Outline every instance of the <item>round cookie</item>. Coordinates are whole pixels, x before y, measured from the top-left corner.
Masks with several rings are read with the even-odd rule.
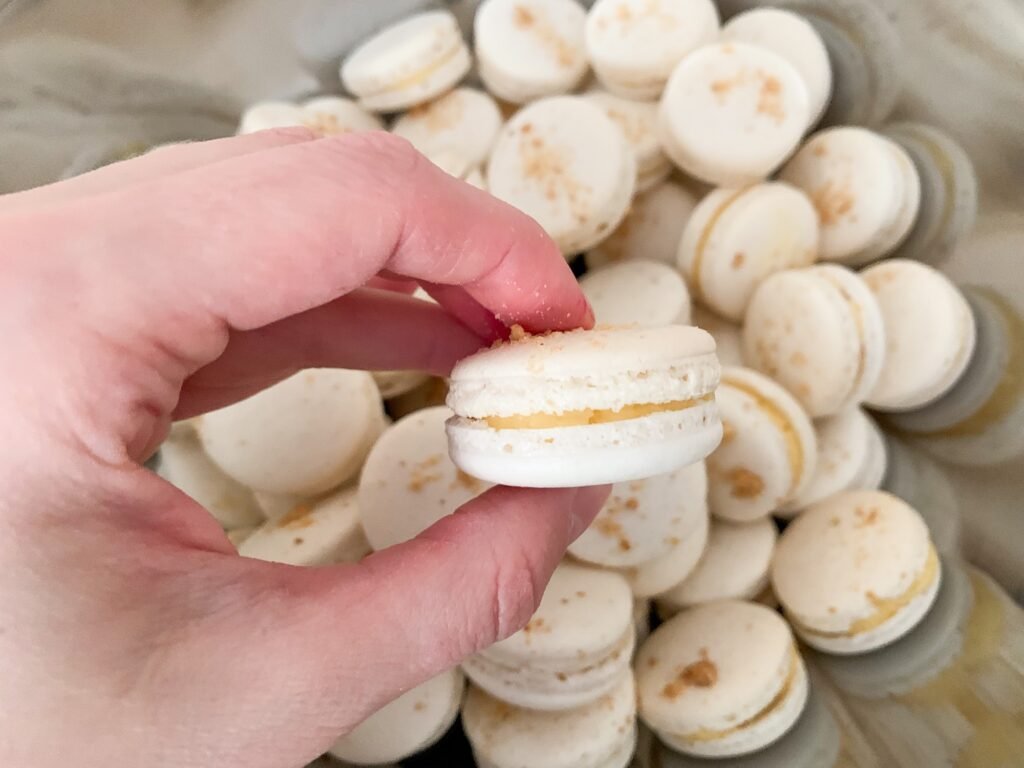
[[[560,711],[588,705],[615,690],[628,670],[635,642],[632,595],[626,581],[615,573],[564,563],[556,571],[544,594],[539,607],[524,629],[463,662],[463,670],[475,684],[496,698],[515,706],[544,711]]]
[[[640,717],[666,745],[684,754],[721,758],[753,753],[778,740],[794,726],[803,711],[808,692],[808,675],[788,626],[777,613],[763,606],[731,600],[703,605],[680,614],[657,629],[639,651],[635,662]]]
[[[692,324],[709,333],[715,340],[717,347],[717,355],[722,365],[735,366],[744,366],[742,350],[742,327],[719,316],[699,303],[695,303],[692,312]]]
[[[976,324],[970,306],[959,289],[945,276],[929,266],[909,260],[892,259],[865,270],[862,277],[875,296],[883,314],[887,344],[885,361],[880,377],[866,401],[872,408],[887,411],[908,411],[924,406],[936,400],[953,388],[970,363],[976,345]]]
[[[238,131],[241,135],[269,129],[304,126],[323,136],[331,136],[354,132],[382,130],[384,125],[377,117],[365,111],[351,100],[334,96],[313,98],[300,105],[288,102],[259,102],[249,107],[243,114]]]
[[[501,484],[530,487],[571,487],[628,481],[665,474],[704,459],[721,440],[721,426],[713,396],[721,373],[710,335],[683,325],[657,328],[614,328],[527,337],[484,350],[460,362],[452,372],[448,403],[457,416],[448,422],[449,450],[455,464],[473,476]]]
[[[697,300],[724,318],[737,322],[742,322],[749,302],[757,286],[772,274],[783,270],[808,266],[817,261],[820,235],[816,211],[807,196],[789,184],[766,182],[739,190],[721,189],[714,191],[702,200],[687,223],[679,249],[678,264]]]
[[[893,642],[917,625],[935,601],[941,574],[939,559],[923,519],[916,511],[895,497],[881,491],[856,491],[836,495],[808,509],[791,524],[780,539],[772,569],[772,585],[791,623],[807,644],[828,653],[845,654],[866,653]]]
[[[817,457],[816,438],[811,420],[792,396],[774,381],[752,370],[740,368],[725,368],[717,395],[724,433],[721,445],[708,460],[711,513],[716,517],[733,522],[751,522],[769,515],[803,492],[816,471]]]
[[[677,271],[659,262],[635,260],[610,265],[589,273],[580,280],[580,286],[592,306],[598,325],[636,325],[646,327],[655,327],[674,324],[689,325],[691,317],[691,304],[689,292],[683,279]]]
[[[636,190],[638,194],[647,191],[665,181],[673,171],[672,162],[664,152],[658,138],[658,103],[631,100],[602,91],[590,91],[583,96],[602,109],[620,127],[635,155],[638,176]]]
[[[383,429],[384,419],[380,395],[370,373],[332,369],[313,369],[303,371],[268,389],[236,404],[204,416],[199,425],[200,440],[208,455],[225,473],[249,488],[280,495],[314,496],[335,488],[355,476],[370,448]]]
[[[812,268],[777,273],[760,284],[748,307],[743,337],[743,357],[747,364],[775,379],[793,394],[814,419],[838,414],[867,400],[882,376],[887,354],[886,326],[879,302],[861,277],[845,268],[834,265],[820,265]]]
[[[455,151],[464,156],[472,167],[482,166],[488,158],[503,124],[503,118],[495,100],[485,92],[472,88],[460,87],[429,103],[416,108],[399,118],[392,127],[393,133],[409,141],[420,151],[428,156],[443,151]]]
[[[667,153],[681,170],[703,181],[721,186],[739,187],[762,180],[774,172],[796,148],[810,120],[810,109],[807,89],[800,75],[790,63],[771,51],[739,43],[719,43],[702,47],[685,58],[672,74],[662,99],[660,122],[662,142]]]
[[[489,193],[535,218],[568,256],[592,248],[610,235],[625,217],[634,193],[637,173],[634,154],[621,130],[602,109],[580,97],[557,97],[536,102],[519,111],[502,130],[492,154],[488,170]]]

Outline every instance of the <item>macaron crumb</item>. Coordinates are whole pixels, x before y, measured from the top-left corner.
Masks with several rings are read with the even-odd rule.
[[[706,648],[702,648],[700,652],[700,659],[685,667],[680,671],[676,679],[667,684],[662,691],[662,696],[669,699],[677,699],[687,688],[711,688],[717,683],[719,674],[717,665],[710,659]]]

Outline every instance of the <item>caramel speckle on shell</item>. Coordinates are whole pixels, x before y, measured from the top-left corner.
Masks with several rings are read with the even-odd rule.
[[[739,499],[751,499],[760,496],[765,488],[765,482],[761,476],[745,468],[736,468],[728,473],[727,480],[731,487],[732,497]]]
[[[689,688],[711,688],[717,683],[719,674],[717,666],[709,657],[707,649],[702,647],[700,660],[689,664],[680,671],[676,678],[665,686],[662,691],[663,696],[670,699],[676,699]]]

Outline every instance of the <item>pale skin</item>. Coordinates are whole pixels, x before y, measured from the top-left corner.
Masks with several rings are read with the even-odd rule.
[[[537,491],[496,488],[407,544],[374,555],[360,564],[305,570],[241,559],[208,513],[141,465],[165,437],[172,421],[222,407],[306,367],[420,368],[439,374],[516,322],[533,331],[590,327],[593,316],[556,246],[531,219],[435,169],[402,141],[378,133],[322,139],[300,128],[169,148],[56,185],[0,198],[0,404],[0,702],[0,765],[294,768],[303,765],[382,704],[524,625],[569,543],[591,523],[608,489]],[[394,280],[425,283],[444,308],[424,306],[403,295]]]

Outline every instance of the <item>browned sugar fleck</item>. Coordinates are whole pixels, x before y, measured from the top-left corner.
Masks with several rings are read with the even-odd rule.
[[[729,79],[721,79],[713,81],[710,86],[711,90],[716,96],[723,97],[729,93],[734,87],[740,83],[740,78],[731,78]]]
[[[561,682],[565,682],[568,680],[568,676],[564,673],[558,672],[560,673],[556,673],[556,678]]]
[[[576,596],[581,599],[586,597],[587,593],[584,591],[576,591]]]
[[[293,541],[294,545],[299,546],[300,546],[304,543],[304,539],[300,537],[296,537]]]
[[[841,218],[850,214],[855,205],[855,199],[848,187],[830,181],[812,192],[811,199],[823,226],[831,226],[836,224]]]
[[[854,512],[858,520],[855,526],[857,528],[862,528],[872,526],[878,522],[880,510],[877,506],[866,510],[859,506]]]
[[[634,511],[639,508],[639,501],[635,498],[630,498],[626,500],[624,505],[627,510]]]
[[[523,631],[528,634],[535,633],[548,633],[552,630],[547,626],[543,617],[536,617],[528,622]]]
[[[310,516],[312,509],[309,505],[303,504],[299,504],[277,521],[277,528],[303,529],[313,525],[314,521]]]
[[[652,657],[647,660],[647,664],[648,668],[653,668],[657,666],[660,660],[656,657]]]
[[[426,704],[421,701],[417,701],[414,706],[414,711],[422,711],[426,709]]]
[[[809,362],[805,354],[799,351],[795,351],[792,355],[790,359],[791,364],[798,367],[804,366]]]
[[[611,515],[599,518],[594,524],[595,529],[604,536],[617,540],[619,549],[623,551],[629,551],[633,548],[630,540],[626,537],[624,529]]]
[[[663,696],[670,699],[676,699],[689,688],[711,688],[718,682],[718,667],[710,660],[706,647],[700,651],[701,659],[683,668],[674,680],[667,684],[662,691]]]
[[[737,252],[733,257],[731,262],[731,266],[733,270],[738,270],[744,266],[746,259],[745,253],[741,252]]]
[[[828,613],[833,615],[836,614],[838,609],[834,606],[829,606],[828,609]]]
[[[824,157],[828,155],[828,150],[825,144],[820,142],[812,149],[812,154],[817,157]]]
[[[765,488],[764,480],[757,474],[745,468],[736,468],[728,473],[727,479],[731,487],[732,497],[740,499],[751,499],[760,496]]]
[[[778,78],[763,73],[759,73],[762,83],[757,109],[758,113],[766,115],[774,119],[777,123],[781,123],[785,118],[785,112],[782,99],[783,88]]]
[[[536,17],[530,9],[521,5],[517,5],[514,10],[514,23],[521,28],[528,28],[534,25],[536,21]]]
[[[324,137],[338,135],[349,131],[339,120],[337,116],[324,113],[315,113],[303,121],[305,126],[317,134]]]

